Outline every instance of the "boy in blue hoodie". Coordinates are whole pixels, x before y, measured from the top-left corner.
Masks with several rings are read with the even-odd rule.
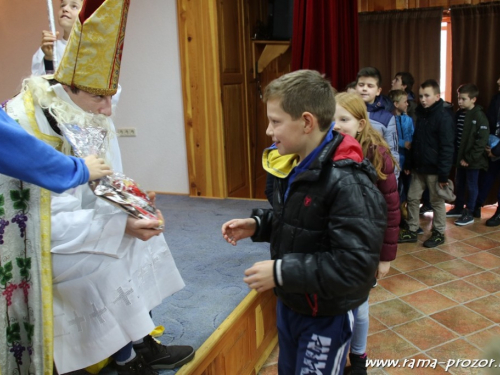
[[[408,106],[408,96],[405,90],[391,90],[388,95],[394,106],[394,115],[396,120],[398,139],[399,165],[404,166],[406,157],[411,147],[414,130],[413,120],[406,113]],[[406,199],[410,183],[411,176],[401,173],[399,177],[398,184],[400,197],[401,209],[403,213],[406,212]],[[406,214],[403,215],[406,219]]]
[[[382,195],[374,183],[376,175],[372,166],[363,156],[359,143],[354,138],[333,131],[332,122],[335,110],[334,91],[329,82],[316,71],[300,70],[285,75],[271,82],[266,88],[264,95],[269,123],[266,133],[272,138],[274,145],[263,153],[263,168],[274,176],[273,209],[254,209],[250,218],[230,220],[222,225],[223,238],[234,246],[239,240],[250,237],[255,241],[270,241],[271,260],[258,262],[245,271],[245,282],[259,293],[274,288],[278,297],[277,316],[278,336],[280,349],[278,367],[280,374],[316,373],[317,369],[329,374],[342,374],[352,334],[353,320],[359,306],[366,301],[375,279],[386,222],[386,205]]]
[[[392,104],[389,99],[381,95],[382,88],[381,86],[382,78],[380,72],[375,67],[365,67],[360,70],[357,75],[357,82],[356,89],[366,104],[370,121],[372,125],[384,138],[389,146],[392,155],[395,160],[399,160],[398,145],[398,136],[396,126],[395,118],[388,108],[392,108]],[[396,179],[399,175],[399,169],[396,173]]]

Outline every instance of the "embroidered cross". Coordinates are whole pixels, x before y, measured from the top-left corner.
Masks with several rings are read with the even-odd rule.
[[[85,322],[85,318],[83,317],[79,317],[76,311],[73,312],[75,319],[69,321],[69,325],[77,325],[79,333],[83,331],[82,325],[81,323]]]
[[[159,269],[160,267],[160,257],[157,255],[155,255],[152,260],[152,268],[155,269]]]
[[[148,266],[145,266],[141,268],[137,275],[137,278],[141,281],[143,281],[144,277],[147,272]]]
[[[92,304],[93,311],[90,315],[91,318],[96,318],[99,322],[100,324],[105,323],[105,321],[102,317],[102,315],[108,310],[104,307],[103,309],[99,310],[96,308],[95,304]]]
[[[126,292],[125,293],[121,287],[118,288],[119,297],[112,302],[115,303],[121,300],[128,306],[129,305],[131,305],[131,303],[127,296],[133,293],[133,289],[131,289]]]

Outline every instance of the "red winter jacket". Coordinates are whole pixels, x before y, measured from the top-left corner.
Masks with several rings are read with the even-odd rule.
[[[378,146],[377,151],[381,153],[384,161],[384,167],[382,171],[387,177],[386,180],[377,180],[377,186],[383,195],[387,205],[387,226],[384,235],[384,239],[380,255],[380,261],[393,261],[396,257],[399,231],[400,217],[400,201],[397,182],[394,172],[394,164],[386,148],[382,146]],[[373,161],[373,155],[368,154],[367,157],[370,161]]]

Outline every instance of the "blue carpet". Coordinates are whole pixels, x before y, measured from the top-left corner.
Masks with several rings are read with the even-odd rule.
[[[269,259],[269,243],[254,243],[247,238],[234,247],[223,240],[221,233],[221,225],[230,219],[249,217],[252,208],[262,207],[266,208],[270,207],[267,201],[258,201],[231,199],[215,199],[193,198],[185,196],[157,195],[156,204],[165,218],[165,236],[178,268],[186,284],[185,288],[168,298],[159,306],[153,310],[153,320],[158,325],[166,327],[165,334],[158,339],[164,344],[186,344],[198,349],[213,332],[247,295],[250,290],[243,281],[244,271],[258,261]],[[161,370],[160,375],[174,375],[178,370]],[[113,370],[105,369],[101,374],[117,374]]]

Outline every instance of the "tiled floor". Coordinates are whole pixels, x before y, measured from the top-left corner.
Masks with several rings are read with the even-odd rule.
[[[485,221],[496,211],[496,205],[482,208],[482,219],[476,219],[474,224],[464,227],[454,226],[454,218],[447,218],[446,244],[433,249],[425,249],[421,244],[430,234],[432,213],[421,215],[421,225],[424,230],[417,244],[399,244],[397,259],[391,265],[391,271],[370,294],[370,327],[367,355],[372,359],[428,359],[446,362],[450,359],[484,359],[483,348],[491,349],[490,340],[500,337],[500,227],[485,227]],[[438,364],[435,369],[431,368],[370,368],[368,373],[376,375],[389,374],[451,374],[455,375],[470,374],[486,374],[485,369],[466,367],[452,367],[446,373],[443,366]],[[260,375],[277,375],[277,356],[280,349],[276,348],[260,371]],[[496,359],[497,368],[490,369],[491,374],[500,374],[500,358]],[[499,357],[500,347],[498,343],[495,355]]]

